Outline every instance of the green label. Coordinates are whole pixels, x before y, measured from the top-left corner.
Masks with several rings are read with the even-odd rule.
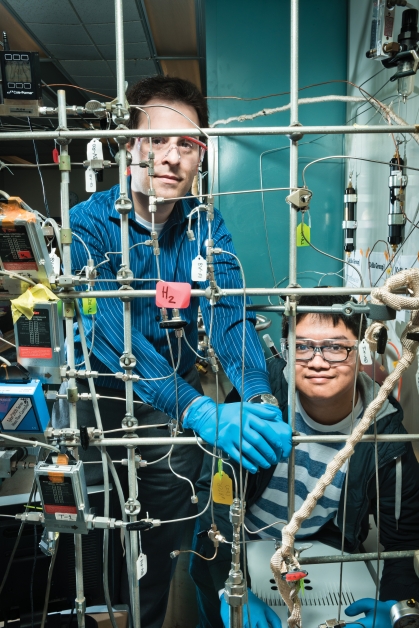
[[[304,223],[300,223],[297,227],[296,235],[296,239],[297,247],[309,246],[310,242],[310,227]]]
[[[83,313],[86,315],[93,315],[97,313],[97,303],[95,298],[84,298],[82,299],[82,303]]]

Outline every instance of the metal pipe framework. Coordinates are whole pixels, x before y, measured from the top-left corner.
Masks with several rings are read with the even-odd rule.
[[[198,130],[189,128],[173,130],[174,129],[128,129],[123,133],[127,138],[146,137],[185,136],[199,137],[204,134],[210,137],[276,135],[290,136],[296,133],[295,126],[279,126],[277,127],[231,127],[214,129],[210,128]],[[69,140],[74,139],[82,139],[87,140],[93,138],[113,139],[117,134],[116,130],[88,129],[90,130],[42,131],[0,132],[0,141],[42,140],[64,138]],[[394,133],[419,133],[419,125],[398,125],[384,126],[380,125],[348,126],[344,125],[318,126],[306,126],[300,125],[297,132],[304,135],[329,134],[355,135],[359,134]]]

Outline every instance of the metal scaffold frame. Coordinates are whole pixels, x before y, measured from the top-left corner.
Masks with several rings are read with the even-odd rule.
[[[201,130],[195,129],[133,130],[126,127],[128,116],[125,100],[124,41],[123,24],[123,0],[115,0],[117,95],[113,113],[117,128],[113,130],[67,130],[67,114],[73,109],[67,106],[64,90],[58,91],[58,111],[59,125],[56,131],[0,133],[0,141],[17,140],[55,139],[60,146],[61,197],[63,273],[66,278],[72,278],[70,215],[69,217],[69,162],[68,143],[73,139],[116,138],[119,148],[119,176],[120,194],[115,206],[121,217],[121,241],[122,265],[117,277],[122,287],[113,291],[95,289],[94,298],[121,298],[124,335],[124,351],[120,361],[125,377],[126,404],[123,428],[133,425],[134,411],[133,370],[137,364],[132,351],[131,307],[133,298],[155,298],[156,290],[126,290],[133,277],[130,267],[128,220],[133,207],[128,194],[126,171],[128,162],[126,145],[130,138],[154,136],[201,136]],[[291,0],[291,27],[290,126],[204,129],[206,136],[227,137],[258,135],[287,135],[290,139],[290,189],[298,189],[298,162],[299,140],[306,134],[343,134],[388,133],[388,126],[303,126],[299,124],[298,108],[299,30],[299,0]],[[289,285],[285,288],[253,288],[220,290],[219,296],[241,295],[258,296],[279,295],[289,297],[289,369],[288,418],[291,428],[295,433],[295,357],[297,296],[312,294],[312,289],[299,287],[297,281],[297,267],[296,232],[298,207],[290,202],[289,255]],[[107,438],[102,435],[93,441],[105,456],[105,446],[127,446],[129,493],[124,509],[130,523],[137,521],[141,509],[136,497],[137,470],[135,456],[135,447],[156,444],[194,446],[203,441],[195,438],[139,438],[130,426],[123,438]],[[78,309],[77,299],[92,296],[92,292],[74,289],[76,282],[74,277],[71,287],[59,292],[64,305],[67,346],[67,363],[73,374],[69,379],[68,395],[57,397],[69,399],[70,429],[61,438],[68,446],[72,446],[72,435],[77,435],[77,408],[78,394],[75,376],[76,368],[75,359],[73,321]],[[293,448],[289,461],[288,520],[295,511],[295,446],[304,442],[346,442],[347,436],[309,436],[295,435],[292,440]],[[75,534],[76,576],[77,593],[76,608],[79,628],[84,628],[85,603],[83,581],[81,535]],[[234,504],[236,513],[232,519],[235,535],[233,563],[236,569],[239,564],[240,546],[238,541],[243,514],[243,495]],[[134,628],[140,628],[140,609],[139,584],[133,568],[130,573],[130,590]],[[419,441],[419,434],[403,435],[367,435],[362,437],[363,442]],[[376,553],[366,555],[316,557],[301,562],[341,562],[377,558]],[[129,560],[132,566],[136,565],[139,551],[137,530],[129,531]],[[230,607],[230,628],[243,626],[243,604]],[[316,288],[317,295],[352,295],[354,288]],[[419,133],[419,125],[399,126],[391,126],[393,133]],[[191,296],[212,298],[211,287],[206,290],[192,290]],[[381,558],[412,556],[412,552],[390,552],[381,554]],[[98,411],[93,380],[89,379],[91,398],[96,415]],[[358,295],[369,295],[372,289],[367,287],[355,289]],[[86,359],[86,370],[90,364]]]

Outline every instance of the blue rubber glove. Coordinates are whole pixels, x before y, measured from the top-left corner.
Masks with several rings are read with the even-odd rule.
[[[269,606],[254,595],[250,589],[248,589],[248,603],[250,607],[250,616],[252,628],[282,628],[281,620]],[[229,607],[222,594],[221,601],[220,614],[225,627],[225,628],[229,628]],[[243,610],[243,628],[249,628],[247,605],[244,605]]]
[[[373,628],[375,600],[371,598],[363,598],[356,601],[345,609],[345,614],[351,617],[358,615],[361,613],[365,613],[365,618],[357,619],[356,621],[364,626],[364,628]],[[390,616],[390,608],[398,602],[393,600],[384,602],[378,601],[376,615],[375,628],[392,628]]]
[[[258,467],[267,468],[290,456],[292,430],[282,419],[281,411],[272,405],[255,404],[244,402],[243,407],[242,452],[243,456],[242,461],[243,467],[251,472],[256,474]],[[240,462],[239,447],[240,437],[240,402],[229,404],[219,404],[218,409],[219,423],[217,445],[235,461]],[[186,412],[183,422],[183,428],[194,430],[204,440],[211,445],[215,445],[216,431],[216,404],[211,398],[203,396],[192,403]]]

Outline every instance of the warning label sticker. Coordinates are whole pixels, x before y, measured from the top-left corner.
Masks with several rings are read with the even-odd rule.
[[[0,257],[5,270],[37,270],[38,268],[32,249],[26,227],[18,225],[10,228],[0,228]]]
[[[50,328],[50,323],[49,310],[45,308],[37,308],[31,320],[26,319],[23,315],[17,322],[17,330],[19,346],[19,357],[26,358],[51,359],[53,355]]]
[[[12,407],[3,419],[2,424],[2,429],[11,431],[12,430],[16,430],[19,426],[32,407],[32,403],[29,397],[23,398],[18,398]]]

